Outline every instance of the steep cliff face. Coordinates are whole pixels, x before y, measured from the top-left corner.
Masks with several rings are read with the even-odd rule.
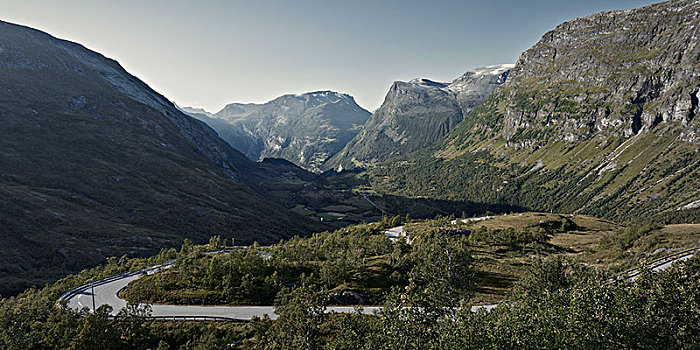
[[[104,261],[105,256],[150,254],[162,247],[180,244],[185,237],[202,242],[212,235],[235,238],[240,242],[269,241],[304,233],[316,225],[267,201],[250,188],[270,174],[225,143],[206,125],[181,113],[175,106],[113,61],[81,46],[26,27],[0,22],[0,122],[0,282],[0,294],[7,295]]]
[[[619,219],[672,217],[689,221],[698,216],[697,210],[686,206],[700,197],[700,166],[698,101],[700,86],[700,3],[696,1],[670,1],[633,10],[601,13],[569,21],[546,33],[538,43],[522,54],[505,83],[475,109],[444,139],[434,147],[375,170],[375,187],[396,192],[398,185],[416,195],[421,195],[520,204],[534,209],[590,213]]]
[[[505,81],[512,65],[499,65],[485,67],[470,71],[451,82],[437,82],[426,79],[415,79],[408,82],[397,81],[391,87],[381,107],[372,115],[358,135],[324,166],[325,169],[341,170],[367,166],[426,147],[434,143],[455,127],[471,109],[483,102],[494,89]]]
[[[264,104],[230,104],[210,118],[194,115],[215,129],[224,140],[253,160],[260,160],[271,157],[282,158],[313,172],[321,172],[321,165],[344,147],[347,142],[355,136],[370,114],[358,105],[352,96],[330,91],[320,91],[297,95],[285,95]]]
[[[593,134],[629,137],[653,129],[662,123],[677,123],[682,130],[681,140],[700,144],[696,116],[698,112],[700,61],[700,4],[696,1],[673,1],[643,8],[639,10],[605,12],[564,23],[545,35],[536,45],[522,54],[500,97],[509,102],[502,106],[503,120],[501,135],[507,138],[516,134],[520,129],[541,129],[569,140],[582,140]]]

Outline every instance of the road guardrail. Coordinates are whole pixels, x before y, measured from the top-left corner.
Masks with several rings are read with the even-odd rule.
[[[666,263],[680,259],[700,252],[700,247],[696,247],[662,257],[660,258],[644,264],[641,266],[628,270],[624,271],[613,276],[608,279],[608,283],[610,283],[618,280],[622,277],[625,279],[633,278],[637,276],[641,273],[642,269],[653,269]]]

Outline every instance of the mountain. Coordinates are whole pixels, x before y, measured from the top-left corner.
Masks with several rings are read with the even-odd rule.
[[[358,105],[352,96],[330,91],[318,91],[297,95],[285,95],[263,104],[230,104],[212,116],[207,116],[197,112],[192,115],[208,124],[227,142],[253,160],[260,160],[271,157],[285,159],[305,169],[320,173],[323,163],[344,147],[347,142],[355,136],[370,114]]]
[[[415,79],[408,82],[394,82],[379,109],[374,112],[361,131],[337,154],[325,165],[324,169],[333,169],[337,171],[370,165],[383,160],[409,153],[433,144],[456,126],[466,114],[486,99],[495,88],[504,83],[513,65],[495,65],[469,71],[460,77],[449,83],[437,82],[426,79]]]
[[[539,210],[594,214],[615,219],[694,222],[700,219],[700,123],[698,102],[700,95],[700,3],[696,1],[670,1],[632,10],[604,12],[566,22],[545,34],[539,42],[522,54],[504,85],[500,87],[481,105],[474,109],[458,126],[436,145],[373,170],[373,183],[377,189],[417,196],[516,204]]]
[[[180,244],[185,237],[201,242],[213,235],[236,239],[239,243],[258,241],[269,242],[322,229],[319,225],[266,200],[278,198],[271,192],[263,192],[265,182],[278,183],[287,179],[276,175],[274,166],[256,164],[221,140],[211,128],[179,111],[173,104],[123,69],[118,63],[75,43],[57,39],[37,30],[0,21],[0,120],[0,294],[13,294],[32,285],[40,285],[71,272],[101,263],[109,256],[152,254],[158,248]],[[285,170],[288,176],[314,176],[297,168]]]
[[[189,115],[196,114],[201,114],[207,117],[211,117],[213,114],[209,112],[202,108],[188,107],[179,107],[176,105],[181,111]]]

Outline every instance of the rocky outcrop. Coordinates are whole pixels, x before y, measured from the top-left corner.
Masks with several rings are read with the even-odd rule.
[[[671,1],[634,10],[605,12],[563,23],[544,35],[538,43],[522,54],[499,96],[510,102],[502,106],[503,119],[500,134],[509,139],[523,129],[539,129],[561,139],[582,140],[593,134],[629,137],[655,128],[661,123],[674,123],[682,133],[681,140],[698,144],[698,99],[700,92],[700,3],[696,1]]]

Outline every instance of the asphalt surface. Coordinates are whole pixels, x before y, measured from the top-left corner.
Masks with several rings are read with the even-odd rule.
[[[412,240],[407,235],[405,229],[404,231],[404,226],[398,226],[385,231],[385,236],[394,242],[400,238],[405,236],[407,244],[411,244]],[[462,219],[459,219],[460,222],[465,223],[472,222],[476,222],[490,219],[495,217],[493,216],[481,216],[483,217],[478,217]],[[458,220],[452,220],[450,224],[457,224]]]
[[[111,315],[115,315],[128,304],[118,296],[118,292],[124,288],[131,282],[144,276],[157,273],[172,266],[168,264],[163,266],[155,266],[136,273],[119,276],[100,282],[89,283],[73,289],[62,296],[59,302],[64,302],[67,308],[78,310],[85,308],[93,311],[93,289],[94,291],[94,307],[98,308],[103,305],[109,305],[113,308]],[[206,306],[153,304],[151,316],[156,318],[179,317],[193,318],[198,317],[212,317],[242,320],[249,320],[255,317],[262,317],[266,315],[273,319],[277,318],[273,306]],[[649,267],[653,271],[662,271],[671,267],[673,263],[689,259],[699,251],[696,250],[687,254]],[[348,306],[327,307],[326,312],[347,313],[356,312],[357,308]],[[405,236],[405,232],[401,226],[386,231],[386,236],[394,239]],[[360,308],[364,314],[373,314],[382,308],[373,305]],[[481,309],[490,310],[499,304],[489,304],[491,305],[472,306],[471,310],[475,312]],[[484,220],[491,217],[475,218],[468,221],[477,221]],[[633,275],[627,279],[634,281],[637,276]]]
[[[647,265],[647,268],[652,271],[655,272],[663,271],[671,267],[674,263],[687,260],[691,258],[698,253],[698,248],[694,248],[696,249],[692,251],[689,250],[681,255],[669,260],[657,263],[654,263]],[[638,278],[641,271],[637,269],[635,272],[630,274],[628,278],[629,281],[634,281]]]

